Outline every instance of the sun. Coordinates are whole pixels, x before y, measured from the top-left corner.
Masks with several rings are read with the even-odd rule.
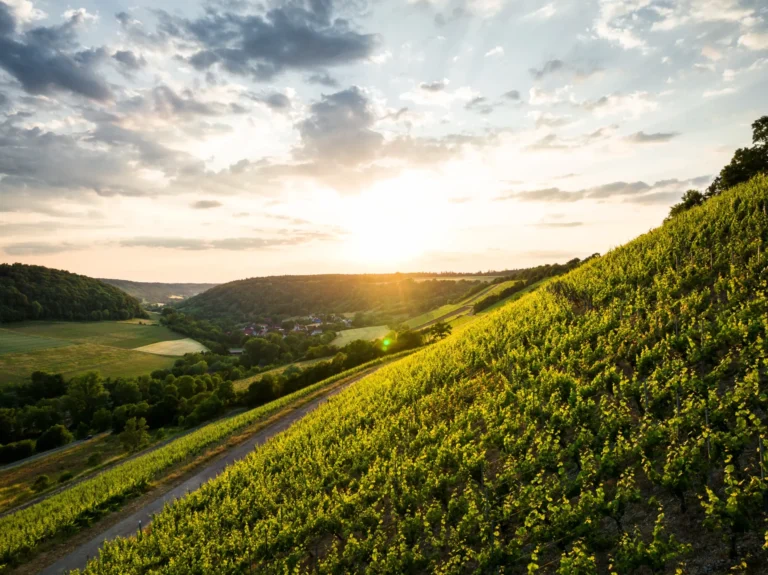
[[[342,225],[348,232],[344,250],[347,259],[380,267],[407,263],[430,251],[439,247],[444,235],[444,228],[441,224],[442,204],[435,201],[423,186],[420,178],[411,175],[380,183],[356,197],[345,198]]]

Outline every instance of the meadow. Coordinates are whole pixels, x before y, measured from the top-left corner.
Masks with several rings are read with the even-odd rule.
[[[374,340],[385,336],[390,330],[386,325],[380,325],[378,326],[370,326],[340,331],[335,339],[330,343],[333,345],[339,347],[343,347],[355,340]]]
[[[182,355],[188,351],[198,351],[203,348],[200,344],[162,326],[143,320],[144,326],[135,320],[127,321],[75,322],[37,322],[33,321],[5,324],[0,329],[0,384],[24,381],[34,371],[45,371],[51,373],[62,373],[66,378],[92,370],[100,371],[104,377],[133,377],[149,373],[154,370],[170,368],[175,360],[167,356]],[[158,346],[147,350],[135,350],[146,346]]]

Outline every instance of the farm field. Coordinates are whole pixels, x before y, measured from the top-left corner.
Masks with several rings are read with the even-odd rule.
[[[427,277],[413,278],[415,282],[420,282],[433,280],[448,281],[460,281],[464,280],[469,281],[479,281],[490,282],[501,276],[452,276],[448,277],[440,276],[433,277]]]
[[[46,371],[50,373],[62,373],[66,378],[93,370],[98,371],[105,377],[132,377],[171,367],[175,358],[188,352],[206,351],[206,347],[163,326],[153,324],[156,318],[145,320],[86,322],[28,322],[5,324],[0,330],[0,384],[23,381],[34,371]]]
[[[0,384],[24,381],[33,371],[46,371],[50,373],[61,373],[67,378],[89,371],[98,371],[105,377],[132,377],[147,374],[154,370],[171,368],[176,358],[151,354],[114,347],[86,343],[20,353],[11,353],[0,355]]]
[[[86,343],[116,347],[127,349],[133,349],[162,341],[182,339],[183,335],[176,333],[163,326],[151,325],[140,325],[128,322],[108,321],[101,322],[25,322],[16,324],[6,324],[3,329],[21,334],[63,340],[75,343]]]
[[[20,334],[6,329],[0,329],[0,355],[18,353],[22,353],[39,350],[73,345],[68,341],[31,335]]]
[[[380,338],[384,336],[390,331],[388,327],[384,325],[378,326],[371,326],[340,331],[335,339],[330,343],[338,347],[342,347],[353,341],[360,339],[363,340],[372,340]]]
[[[187,353],[197,353],[209,351],[205,346],[193,339],[189,338],[180,339],[158,342],[137,348],[133,351],[169,356],[182,356]]]

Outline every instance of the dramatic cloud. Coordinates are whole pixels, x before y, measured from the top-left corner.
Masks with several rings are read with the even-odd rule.
[[[190,205],[193,209],[202,210],[217,208],[223,205],[221,202],[213,200],[199,200]]]
[[[134,72],[146,66],[146,60],[141,56],[137,56],[132,50],[121,50],[114,53],[112,57],[125,71]]]
[[[353,165],[372,160],[383,143],[383,136],[371,129],[375,121],[375,115],[368,99],[361,89],[354,87],[331,95],[324,95],[320,101],[310,105],[310,115],[297,126],[302,139],[302,146],[297,155],[302,159],[318,160],[332,164],[342,164]]]
[[[569,203],[584,200],[604,201],[609,200],[617,200],[624,203],[649,204],[669,204],[678,200],[683,192],[687,189],[703,186],[711,180],[711,176],[703,176],[686,180],[671,179],[659,181],[653,184],[648,184],[642,181],[630,182],[616,182],[574,191],[566,191],[556,187],[527,191],[517,191],[498,197],[498,201],[513,200],[528,202],[561,203]]]
[[[680,134],[676,132],[662,133],[653,133],[647,134],[643,131],[639,131],[627,137],[627,141],[640,144],[647,143],[657,143],[668,142]]]
[[[198,19],[187,19],[160,12],[160,34],[193,44],[198,50],[186,59],[196,69],[204,71],[216,65],[230,73],[252,77],[258,80],[267,80],[287,70],[309,70],[349,64],[372,57],[378,45],[377,36],[355,32],[348,21],[334,16],[332,1],[323,0],[305,4],[288,2],[273,7],[262,14],[245,14],[223,11],[219,12],[209,11]]]
[[[33,28],[15,37],[16,21],[8,6],[0,1],[0,67],[17,80],[26,92],[33,94],[49,94],[56,91],[67,91],[94,100],[108,100],[111,96],[111,92],[105,81],[96,72],[95,67],[106,54],[100,50],[80,50],[76,40],[76,30],[86,19],[83,11],[72,12],[65,23],[59,26]]]
[[[251,96],[254,100],[266,106],[270,109],[277,112],[284,112],[289,111],[292,107],[291,99],[287,95],[277,92],[266,93],[266,94]]]

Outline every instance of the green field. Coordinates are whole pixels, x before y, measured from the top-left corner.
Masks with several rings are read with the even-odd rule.
[[[353,341],[358,340],[372,340],[380,338],[384,336],[390,331],[388,327],[384,325],[378,326],[371,326],[340,331],[335,339],[331,342],[333,346],[343,347]]]
[[[153,370],[171,368],[176,358],[157,355],[113,347],[85,343],[21,353],[11,353],[0,355],[0,384],[24,381],[33,371],[46,371],[52,373],[61,373],[67,378],[89,371],[98,371],[105,377],[132,377],[148,374]]]
[[[132,323],[103,321],[105,322],[24,322],[4,325],[4,329],[28,336],[35,336],[61,340],[76,343],[88,343],[129,349],[133,349],[162,341],[184,339],[183,335],[174,332],[164,326],[152,325],[140,325]]]
[[[104,377],[131,377],[147,374],[154,370],[170,368],[175,360],[168,355],[178,355],[179,350],[186,349],[190,351],[204,349],[201,345],[162,326],[150,324],[151,320],[146,320],[148,325],[131,322],[29,322],[6,324],[0,329],[0,384],[25,381],[33,371],[45,371],[70,377],[92,370],[99,371]],[[135,350],[146,346],[153,346],[152,353]],[[165,346],[169,353],[162,353],[163,342],[170,342]]]
[[[459,281],[463,280],[470,281],[475,281],[490,282],[501,276],[453,276],[447,277],[435,276],[433,277],[424,277],[414,278],[414,281],[419,282],[434,280],[445,281]]]
[[[26,352],[72,345],[71,342],[67,341],[30,335],[21,334],[5,329],[0,329],[0,355]]]

